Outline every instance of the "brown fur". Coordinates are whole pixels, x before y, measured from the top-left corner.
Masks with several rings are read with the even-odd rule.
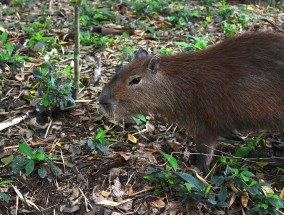
[[[194,136],[199,152],[212,155],[218,135],[225,135],[235,129],[239,130],[276,129],[283,131],[284,125],[284,35],[273,33],[248,33],[229,39],[203,51],[187,53],[164,57],[146,56],[135,60],[124,67],[104,88],[100,97],[100,102],[107,113],[114,117],[122,117],[137,113],[159,113],[170,121],[178,123]],[[197,165],[202,171],[207,172],[212,156],[202,156],[198,156]],[[142,78],[138,84],[129,84],[133,78]]]

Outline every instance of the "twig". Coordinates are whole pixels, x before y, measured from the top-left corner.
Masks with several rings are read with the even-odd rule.
[[[128,196],[128,197],[132,197],[138,195],[142,193],[147,192],[154,189],[156,187],[151,186],[149,187],[147,187],[144,189],[135,193],[133,193],[129,195]]]
[[[78,94],[79,89],[80,71],[79,63],[80,49],[80,32],[79,17],[80,9],[82,1],[83,0],[77,0],[75,4],[74,3],[75,11],[74,19],[75,37],[75,41],[74,60],[74,76],[73,93],[73,97],[76,101]]]
[[[271,21],[265,18],[261,18],[260,20],[266,22],[268,22],[271,26],[272,24],[272,27],[281,32],[284,32],[284,30],[280,27],[275,24]]]
[[[15,125],[21,122],[26,119],[29,115],[29,113],[32,111],[29,111],[25,113],[25,115],[19,117],[13,118],[8,119],[3,122],[0,123],[0,131],[1,131],[7,128]]]
[[[46,138],[48,134],[48,133],[53,121],[51,120],[47,128],[44,138]]]

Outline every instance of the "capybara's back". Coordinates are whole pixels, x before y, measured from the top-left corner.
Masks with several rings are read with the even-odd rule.
[[[159,113],[169,120],[179,124],[188,130],[195,138],[199,152],[209,154],[209,156],[198,156],[197,165],[202,171],[207,172],[208,167],[218,135],[225,135],[233,130],[277,129],[283,132],[284,124],[284,35],[277,33],[258,33],[248,33],[227,40],[203,51],[175,55],[163,57],[148,56],[146,51],[139,51],[135,60],[122,68],[104,88],[100,97],[100,102],[105,112],[112,116],[122,117],[137,113]]]

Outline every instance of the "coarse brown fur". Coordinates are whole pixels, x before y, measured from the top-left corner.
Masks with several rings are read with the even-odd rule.
[[[210,155],[206,156],[199,155],[197,165],[202,171],[207,172],[218,136],[225,135],[235,129],[239,130],[276,129],[283,131],[284,125],[284,35],[277,33],[246,33],[237,37],[231,38],[205,50],[191,53],[186,53],[164,57],[150,56],[141,56],[121,69],[104,88],[100,97],[100,102],[105,112],[114,117],[122,117],[137,113],[159,113],[170,121],[177,123],[186,129],[195,139],[198,151]]]

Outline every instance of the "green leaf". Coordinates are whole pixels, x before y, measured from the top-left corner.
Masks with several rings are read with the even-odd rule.
[[[135,117],[139,119],[143,122],[146,123],[147,121],[145,116],[141,114],[136,114]]]
[[[45,178],[47,176],[47,172],[45,168],[41,167],[42,168],[39,168],[37,172],[38,172],[38,174],[41,178]]]
[[[1,39],[3,44],[5,44],[7,41],[8,37],[8,33],[7,32],[3,32],[1,35]]]
[[[268,208],[268,204],[266,203],[262,203],[261,206],[263,209],[267,209]]]
[[[201,191],[204,186],[195,178],[190,174],[186,173],[181,173],[177,172],[176,174],[182,178],[191,185],[200,191]]]
[[[226,187],[221,187],[220,190],[217,195],[220,202],[225,202],[227,197],[227,191]]]
[[[11,56],[14,49],[14,46],[12,44],[8,43],[5,45],[5,46],[7,50],[8,55]]]
[[[165,170],[166,168],[166,172],[168,172],[172,170],[172,167],[168,165],[166,165]]]
[[[88,139],[87,142],[87,146],[92,150],[96,149],[95,148],[95,145],[93,141],[94,140]]]
[[[104,138],[104,137],[107,132],[107,130],[105,130],[99,129],[99,131],[95,138],[95,140],[98,140]]]
[[[97,143],[96,146],[103,154],[107,153],[109,150],[108,145],[107,147],[106,143]]]
[[[1,159],[2,162],[6,165],[12,162],[14,158],[14,156],[12,155],[9,156]]]
[[[43,106],[48,107],[49,103],[48,99],[46,99],[42,100],[42,102]]]
[[[184,47],[190,47],[191,45],[185,42],[175,42],[176,45]]]
[[[54,175],[58,177],[62,175],[62,173],[61,169],[60,169],[56,166],[54,165],[52,161],[48,159],[47,162],[47,163],[51,170]]]
[[[252,172],[245,170],[246,171],[242,171],[240,174],[241,178],[246,182],[250,180],[252,176],[253,178],[255,176]]]
[[[215,195],[210,195],[208,201],[210,204],[215,205],[217,204],[217,202],[215,198]]]
[[[186,190],[190,193],[192,188],[191,185],[192,184],[186,183],[185,184]]]
[[[33,172],[35,165],[35,164],[34,160],[29,160],[29,161],[25,166],[26,175],[28,176],[29,175]]]
[[[18,173],[25,168],[25,166],[29,161],[29,159],[23,156],[19,156],[19,155],[15,157],[13,161],[11,166],[12,172],[17,173]]]
[[[7,184],[13,182],[13,180],[3,180],[5,181],[1,181],[0,184],[1,185]]]
[[[221,163],[226,164],[227,162],[227,157],[222,156],[220,159]]]
[[[8,194],[1,192],[0,193],[0,200],[6,202],[7,204],[10,200],[10,196]]]
[[[207,194],[208,194],[212,187],[210,186],[212,185],[208,185],[205,189],[204,193],[205,192]]]
[[[223,184],[224,181],[224,177],[222,176],[214,176],[211,181],[212,184],[218,187]]]
[[[33,160],[41,161],[45,161],[46,159],[46,155],[45,154],[38,151],[36,151],[34,155],[32,157]]]
[[[247,156],[252,149],[248,147],[239,147],[235,154],[236,157],[240,157],[243,158]]]
[[[176,171],[178,167],[178,163],[176,159],[172,156],[162,152],[160,153],[168,160],[172,167],[173,167],[174,171]]]
[[[24,154],[30,157],[34,156],[33,155],[32,150],[27,144],[19,144],[19,150]]]

